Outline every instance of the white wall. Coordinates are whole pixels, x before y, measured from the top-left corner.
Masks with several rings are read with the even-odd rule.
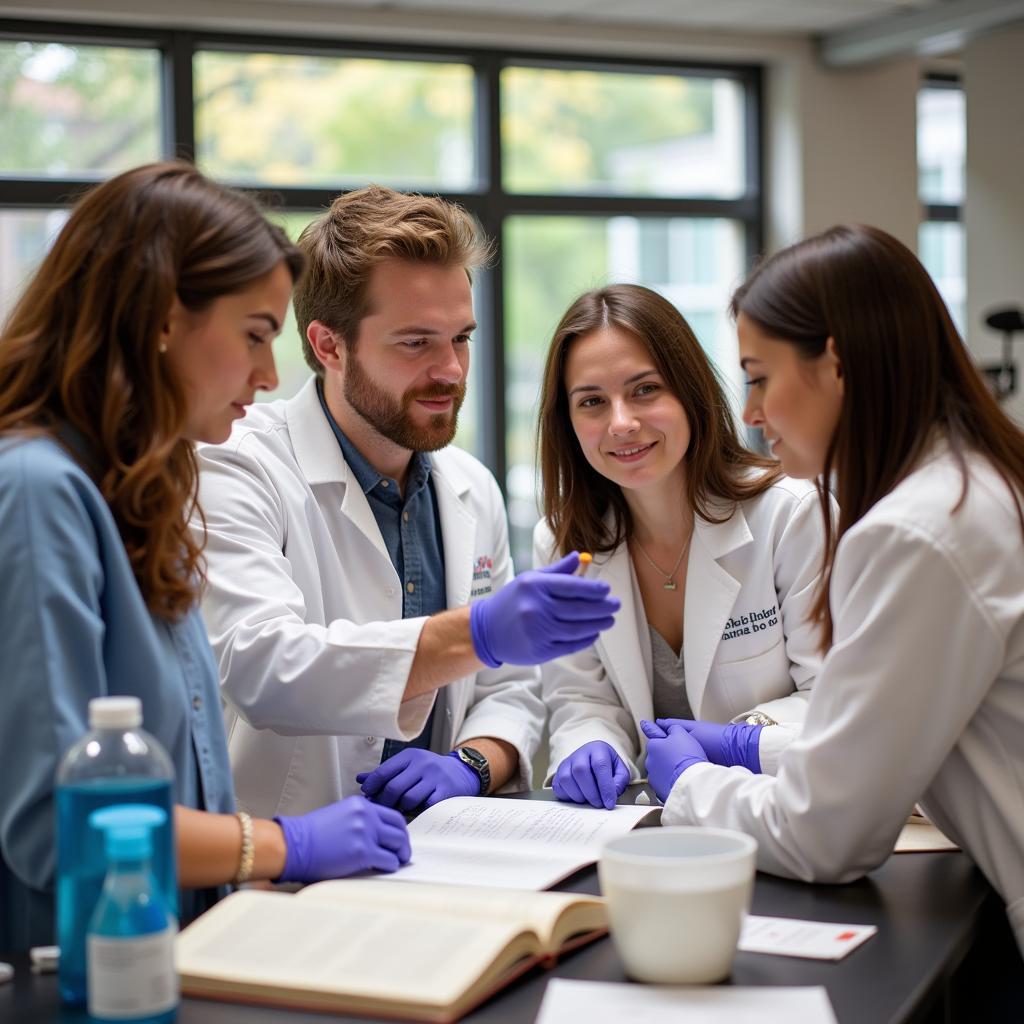
[[[832,70],[822,67],[814,55],[774,60],[768,74],[768,241],[775,248],[840,222],[868,223],[884,228],[916,251],[920,210],[917,198],[916,101],[921,71],[917,59],[900,59],[858,70]]]
[[[965,210],[967,277],[967,343],[979,361],[998,360],[1002,337],[981,325],[985,312],[998,305],[1024,305],[1024,64],[1024,27],[996,32],[967,46],[964,57],[967,124],[967,165]],[[1020,392],[1005,406],[1020,422],[1024,422],[1024,396]],[[1018,334],[1017,361],[1022,377],[1019,385],[1024,389],[1024,337]]]

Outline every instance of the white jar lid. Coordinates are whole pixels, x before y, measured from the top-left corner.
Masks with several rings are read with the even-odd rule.
[[[89,728],[94,729],[111,729],[116,728],[127,729],[141,727],[143,719],[141,699],[130,696],[117,696],[91,699],[89,703]]]

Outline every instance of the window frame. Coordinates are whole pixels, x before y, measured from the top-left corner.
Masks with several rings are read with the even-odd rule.
[[[476,349],[478,428],[477,452],[505,492],[507,464],[506,448],[503,229],[507,217],[518,215],[728,218],[743,224],[746,265],[751,266],[764,245],[763,67],[752,63],[713,63],[618,56],[583,57],[577,54],[539,52],[521,48],[435,47],[392,42],[219,32],[196,28],[175,30],[125,24],[108,25],[0,19],[0,40],[156,48],[161,54],[161,134],[164,157],[195,158],[195,131],[193,57],[200,50],[293,54],[339,58],[350,57],[464,63],[473,69],[476,106],[475,137],[478,189],[437,193],[462,205],[477,218],[496,248],[493,269],[480,279],[478,318],[490,343]],[[652,73],[735,79],[744,89],[743,119],[746,191],[738,199],[511,193],[503,188],[500,77],[504,68],[515,66],[568,70]],[[0,210],[66,207],[78,194],[96,184],[96,179],[0,176]],[[323,209],[345,188],[285,187],[268,184],[255,188],[259,195],[273,197],[276,209],[284,213]],[[937,209],[936,219],[959,219],[957,213]]]
[[[920,246],[922,231],[927,224],[959,224],[963,229],[964,215],[964,198],[958,203],[940,203],[925,201],[920,195],[920,182],[919,185],[920,221],[918,227],[918,253],[923,259],[925,255]],[[965,88],[962,76],[954,72],[929,71],[922,78],[919,84],[919,90],[953,90],[963,93]],[[967,330],[966,315],[966,265],[964,261],[964,293],[962,313],[963,323],[959,322],[960,318],[954,316],[958,328],[965,334]],[[963,251],[961,259],[966,260],[966,252]],[[951,305],[951,314],[954,312]]]
[[[926,202],[922,200],[922,222],[963,222],[963,203],[942,203]],[[965,86],[960,76],[954,73],[928,72],[920,83],[919,89],[945,89],[963,92]]]

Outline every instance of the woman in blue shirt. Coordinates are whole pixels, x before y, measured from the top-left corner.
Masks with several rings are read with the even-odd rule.
[[[304,268],[301,254],[248,197],[214,184],[184,162],[139,167],[102,184],[79,202],[0,334],[0,660],[2,780],[0,784],[0,949],[17,950],[53,940],[54,776],[60,757],[87,729],[87,701],[103,695],[136,695],[142,700],[147,726],[174,760],[178,864],[184,920],[202,911],[225,884],[255,879],[310,881],[371,868],[394,871],[410,854],[404,821],[398,813],[355,796],[300,817],[253,821],[235,806],[219,701],[217,669],[196,607],[203,576],[202,547],[187,528],[198,490],[194,442],[222,442],[257,392],[277,386],[271,342],[282,326],[294,281]]]

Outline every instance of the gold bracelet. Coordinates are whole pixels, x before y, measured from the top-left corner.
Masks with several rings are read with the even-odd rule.
[[[233,880],[232,885],[240,886],[251,878],[253,872],[255,857],[255,849],[252,820],[249,814],[244,811],[237,811],[236,815],[241,829],[241,844],[238,868]]]

